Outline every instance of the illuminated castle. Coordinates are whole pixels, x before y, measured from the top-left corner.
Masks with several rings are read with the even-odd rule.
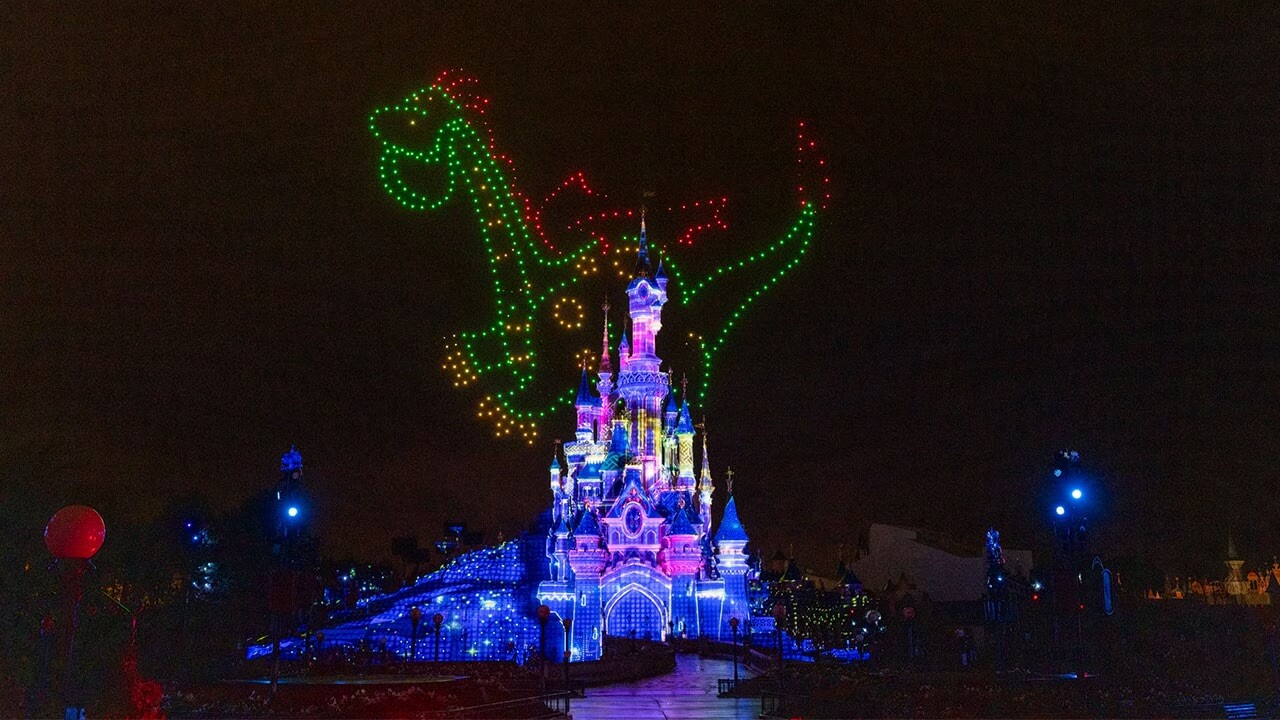
[[[573,647],[584,658],[600,657],[603,634],[663,639],[668,635],[728,637],[730,616],[747,620],[745,546],[748,540],[730,496],[718,533],[711,537],[712,486],[705,431],[702,438],[701,472],[695,476],[694,427],[686,398],[679,399],[656,351],[656,337],[662,326],[661,312],[667,299],[667,278],[661,263],[651,268],[642,217],[638,263],[627,289],[630,334],[624,329],[618,348],[616,378],[608,342],[607,308],[596,395],[584,368],[575,404],[578,418],[574,441],[564,444],[564,465],[557,456],[551,463],[552,527],[545,542],[551,577],[538,585],[537,598],[561,617],[572,617]]]
[[[424,620],[417,645],[420,658],[433,658],[438,636],[440,660],[522,660],[545,639],[548,658],[557,659],[565,648],[561,619],[573,619],[570,647],[574,660],[595,660],[602,655],[604,634],[660,640],[670,635],[729,639],[732,616],[748,625],[746,533],[738,515],[731,489],[718,530],[712,535],[713,485],[704,430],[701,440],[701,465],[695,474],[695,428],[686,397],[678,397],[655,349],[668,282],[661,263],[652,268],[642,219],[637,267],[627,289],[630,330],[624,327],[613,366],[607,316],[595,392],[584,367],[575,403],[577,420],[574,440],[565,444],[550,465],[551,506],[526,534],[495,547],[466,554],[400,591],[359,601],[357,609],[335,612],[324,632],[326,646],[362,646],[407,655],[412,644],[411,608],[420,608],[425,619],[440,614],[440,631]],[[551,624],[544,636],[536,618],[539,603],[551,607]],[[300,640],[282,642],[286,655],[308,651]],[[250,658],[270,653],[270,644],[250,647]]]

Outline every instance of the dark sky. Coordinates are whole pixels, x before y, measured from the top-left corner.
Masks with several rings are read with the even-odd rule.
[[[1115,552],[1145,551],[1175,565],[1218,560],[1229,529],[1256,562],[1280,551],[1276,265],[1280,15],[1271,3],[1079,8],[1007,3],[697,9],[656,6],[485,8],[482,3],[207,5],[4,5],[0,19],[0,500],[45,503],[44,516],[71,499],[97,504],[111,524],[157,513],[170,498],[198,489],[225,507],[274,482],[278,454],[297,442],[319,507],[318,528],[338,551],[385,553],[389,535],[415,530],[426,541],[455,516],[491,532],[516,529],[543,505],[549,448],[492,439],[439,369],[443,336],[482,320],[483,265],[475,239],[447,234],[460,218],[407,213],[381,191],[366,116],[454,66],[472,71],[493,100],[492,125],[534,196],[580,168],[614,197],[730,195],[732,236],[765,240],[787,224],[794,121],[808,118],[829,153],[835,195],[809,259],[751,314],[721,358],[710,413],[717,467],[734,466],[743,522],[769,548],[792,542],[809,565],[822,566],[870,520],[926,526],[974,541],[994,522],[1012,545],[1032,545],[1043,530],[1040,494],[1053,450],[1074,446],[1103,478]],[[569,433],[567,411],[547,435]]]

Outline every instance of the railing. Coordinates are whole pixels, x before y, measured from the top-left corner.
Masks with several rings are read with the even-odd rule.
[[[545,712],[544,717],[568,716],[570,712],[570,693],[560,692],[545,695],[520,698],[506,701],[426,712],[423,717],[440,720],[483,717],[488,718],[524,718],[537,716],[529,711],[540,706]]]
[[[775,692],[765,691],[761,693],[761,704],[760,717],[767,718],[782,717],[778,712],[782,704],[783,696]]]
[[[863,701],[822,699],[801,695],[784,695],[770,691],[763,691],[761,695],[761,703],[760,718],[818,717],[829,718],[881,717],[885,715],[877,704]]]
[[[736,685],[741,681],[733,678],[721,678],[717,680],[717,693],[719,697],[725,697],[736,689]]]

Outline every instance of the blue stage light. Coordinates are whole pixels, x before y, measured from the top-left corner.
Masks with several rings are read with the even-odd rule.
[[[287,512],[288,516],[292,518],[297,516],[299,511],[297,507],[292,506],[289,507]]]
[[[1065,515],[1065,509],[1063,506],[1059,505],[1055,509],[1056,514],[1060,516]]]
[[[1071,490],[1071,498],[1078,500],[1082,498],[1082,492],[1079,488]]]

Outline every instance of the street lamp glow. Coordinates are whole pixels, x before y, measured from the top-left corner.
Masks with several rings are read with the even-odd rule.
[[[288,508],[287,514],[290,518],[298,516],[298,508],[292,506]]]
[[[1082,498],[1082,492],[1079,488],[1071,490],[1071,498],[1078,500]]]
[[[1059,505],[1055,509],[1056,514],[1060,516],[1065,515],[1065,509],[1063,506]]]

